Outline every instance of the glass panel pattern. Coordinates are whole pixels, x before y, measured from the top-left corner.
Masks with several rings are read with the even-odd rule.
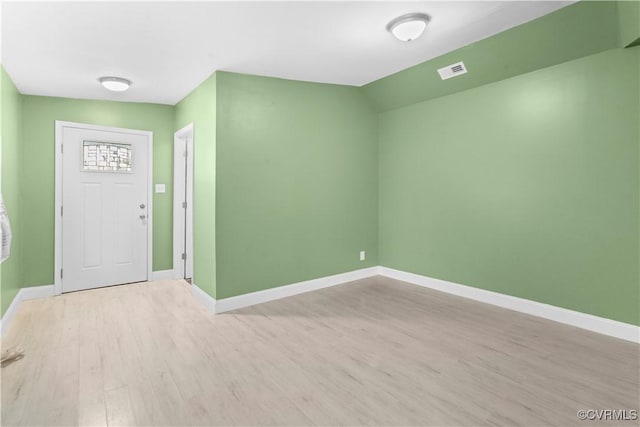
[[[113,143],[90,141],[83,141],[83,170],[105,171],[128,172],[132,172],[132,148],[131,144]]]

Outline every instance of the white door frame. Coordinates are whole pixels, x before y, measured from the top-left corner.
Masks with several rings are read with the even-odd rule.
[[[193,272],[193,168],[194,158],[193,154],[194,126],[191,122],[190,124],[175,132],[174,137],[174,181],[173,222],[173,259],[174,279],[180,279],[185,278],[185,271]],[[182,259],[183,247],[185,240],[187,246],[185,251],[187,260]],[[179,156],[175,153],[184,153],[186,157],[186,163],[183,156]],[[186,215],[183,205],[186,201]]]
[[[147,207],[147,281],[152,277],[153,255],[153,137],[153,131],[147,131],[103,126],[55,120],[55,208],[54,212],[55,222],[55,244],[54,267],[54,294],[59,296],[62,292],[62,284],[63,280],[61,276],[62,262],[62,199],[63,186],[62,177],[63,158],[62,154],[63,144],[63,128],[74,128],[100,131],[126,133],[137,135],[146,136],[148,146]]]

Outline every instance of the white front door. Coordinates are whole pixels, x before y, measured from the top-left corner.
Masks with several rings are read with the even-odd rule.
[[[63,125],[58,131],[58,137],[63,141],[60,148],[62,176],[61,218],[62,250],[60,278],[63,292],[73,291],[147,280],[149,219],[148,180],[148,152],[151,141],[148,133],[116,129]]]

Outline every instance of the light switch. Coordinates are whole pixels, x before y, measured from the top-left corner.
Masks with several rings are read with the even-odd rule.
[[[165,193],[165,184],[155,184],[155,193]]]

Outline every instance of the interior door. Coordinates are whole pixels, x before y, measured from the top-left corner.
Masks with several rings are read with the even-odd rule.
[[[62,217],[62,292],[67,292],[147,280],[148,242],[148,187],[148,164],[149,136],[145,134],[65,126],[62,130],[62,204],[60,213]]]
[[[176,279],[191,279],[193,275],[193,161],[193,123],[174,133],[174,220],[173,224],[174,240],[174,270]]]

